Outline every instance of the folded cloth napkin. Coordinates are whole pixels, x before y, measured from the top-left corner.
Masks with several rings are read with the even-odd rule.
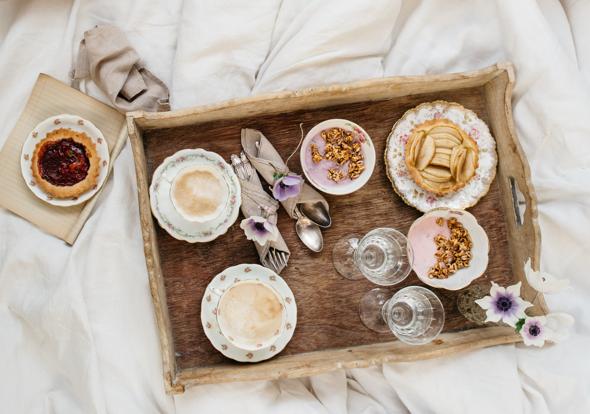
[[[275,179],[274,177],[276,173],[286,174],[290,171],[279,154],[270,142],[260,131],[252,129],[242,129],[241,134],[241,141],[244,152],[254,167],[268,183],[272,185]],[[297,219],[298,215],[296,211],[298,205],[309,202],[313,203],[318,202],[323,203],[327,211],[329,211],[329,206],[323,196],[306,183],[304,183],[298,196],[287,199],[281,203],[291,218]]]
[[[241,210],[245,218],[253,216],[265,216],[268,221],[274,225],[277,223],[277,218],[278,202],[265,192],[257,173],[254,170],[248,179],[243,179],[237,174],[240,182],[242,199]],[[278,274],[285,268],[289,258],[290,252],[282,236],[278,233],[276,240],[267,242],[264,246],[254,240],[255,246],[259,255],[260,261],[263,266],[275,269]],[[278,267],[272,264],[270,255],[271,249],[274,249],[275,253],[283,252],[286,257],[285,264]]]
[[[112,103],[119,111],[124,112],[137,110],[156,111],[169,110],[169,90],[163,82],[144,67],[137,52],[129,43],[123,32],[115,26],[105,25],[98,26],[84,33],[84,37],[80,43],[78,56],[72,72],[73,86],[78,87],[80,80],[87,78],[92,79],[110,99]]]

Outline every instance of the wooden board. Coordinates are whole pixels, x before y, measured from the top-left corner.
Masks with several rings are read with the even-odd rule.
[[[416,87],[422,93],[387,96],[383,91],[398,91],[390,85],[404,84],[403,78],[374,81],[381,84],[380,93],[362,94],[363,89],[371,90],[375,85],[337,88],[305,92],[313,99],[293,107],[293,100],[303,95],[275,97],[273,109],[253,109],[250,103],[230,102],[225,107],[196,109],[190,114],[132,114],[128,120],[136,161],[146,256],[161,334],[166,381],[169,390],[179,392],[187,384],[306,375],[342,366],[361,366],[397,358],[387,354],[388,349],[406,358],[436,356],[441,349],[458,349],[465,346],[465,337],[474,338],[469,345],[479,342],[479,346],[517,341],[518,337],[505,328],[477,328],[459,313],[456,304],[457,292],[435,289],[443,302],[447,317],[442,339],[433,350],[423,347],[411,347],[395,342],[392,334],[377,334],[364,327],[358,317],[359,297],[376,286],[367,281],[348,281],[337,274],[333,267],[331,250],[336,240],[350,233],[362,234],[378,226],[393,227],[405,232],[420,213],[407,205],[394,193],[386,174],[382,155],[392,126],[406,111],[421,103],[439,99],[458,102],[473,111],[489,125],[498,142],[499,173],[489,192],[471,211],[486,231],[490,240],[490,262],[485,275],[476,282],[485,283],[492,280],[504,285],[517,281],[522,272],[515,272],[527,257],[532,257],[534,267],[537,263],[539,242],[534,196],[527,177],[528,169],[519,152],[505,107],[511,86],[510,66],[490,68],[475,76],[480,82],[458,75],[456,87],[442,90],[434,82],[431,93]],[[332,118],[345,118],[360,124],[372,138],[379,157],[373,176],[365,187],[352,195],[336,197],[327,195],[334,225],[324,233],[325,248],[322,253],[314,254],[304,247],[295,234],[293,221],[281,213],[278,225],[292,253],[289,265],[282,274],[294,293],[298,306],[298,324],[293,339],[279,356],[270,361],[253,365],[234,363],[217,352],[206,338],[200,323],[200,301],[206,286],[213,277],[227,267],[241,263],[257,263],[258,259],[253,245],[244,236],[236,222],[226,234],[207,244],[191,244],[172,238],[152,220],[146,196],[153,171],[167,157],[184,148],[202,148],[219,153],[228,161],[230,154],[240,152],[240,129],[247,127],[261,130],[285,159],[295,148],[300,138],[299,123],[306,132],[319,122]],[[516,223],[509,178],[515,177],[528,205],[523,227]],[[405,286],[421,284],[413,272],[404,282],[390,289],[392,293]],[[289,166],[300,173],[299,157],[294,156]],[[545,311],[541,296],[536,298],[537,312]],[[289,111],[279,112],[283,102]],[[227,117],[219,116],[225,109]]]

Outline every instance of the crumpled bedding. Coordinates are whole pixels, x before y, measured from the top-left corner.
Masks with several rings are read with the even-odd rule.
[[[0,411],[10,413],[344,413],[590,413],[590,325],[588,308],[590,233],[590,26],[590,2],[583,0],[539,0],[411,1],[261,0],[254,2],[219,0],[120,1],[112,0],[0,0],[0,146],[4,142],[22,110],[39,71],[66,81],[83,32],[97,24],[110,23],[122,28],[149,68],[169,86],[174,110],[259,93],[386,76],[432,74],[477,69],[505,59],[514,62],[516,70],[513,110],[518,135],[528,158],[539,203],[539,217],[542,234],[542,269],[572,282],[569,289],[546,297],[551,310],[571,313],[577,320],[569,340],[537,350],[518,345],[499,346],[433,360],[338,371],[309,378],[193,387],[175,398],[164,394],[159,349],[139,227],[134,168],[130,146],[125,147],[93,213],[72,248],[7,211],[0,209]],[[96,86],[88,84],[88,93],[107,102]]]

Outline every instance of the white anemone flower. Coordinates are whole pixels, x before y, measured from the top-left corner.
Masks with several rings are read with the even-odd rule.
[[[278,235],[278,230],[275,224],[272,223],[265,218],[258,216],[251,216],[242,220],[239,227],[242,228],[248,240],[253,240],[263,246],[267,243],[276,240]]]
[[[544,345],[545,341],[558,342],[566,339],[570,334],[574,323],[574,319],[571,315],[564,313],[551,313],[544,316],[532,317],[527,317],[521,320],[517,325],[517,330],[522,337],[525,345],[530,346],[535,346],[540,347]]]
[[[521,319],[526,317],[525,310],[533,305],[529,302],[524,300],[520,297],[520,292],[521,282],[505,288],[500,286],[493,281],[490,291],[490,296],[486,296],[475,301],[482,309],[486,310],[486,322],[497,322],[502,321],[510,326],[515,327],[517,322]]]
[[[520,331],[520,334],[522,337],[525,345],[529,346],[533,346],[542,347],[547,339],[546,316],[539,316],[537,317],[527,317],[524,322]]]

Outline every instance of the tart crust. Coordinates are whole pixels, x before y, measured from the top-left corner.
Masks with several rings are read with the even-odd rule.
[[[94,187],[97,183],[100,171],[100,158],[97,153],[96,147],[93,141],[84,133],[65,128],[61,128],[49,132],[36,146],[33,152],[31,166],[33,178],[42,190],[53,197],[58,198],[76,198]],[[39,169],[39,154],[41,149],[45,145],[51,142],[56,142],[68,138],[80,144],[84,147],[89,163],[89,167],[86,176],[80,181],[72,185],[59,186],[53,184],[42,177],[42,173]]]
[[[410,176],[421,188],[438,196],[443,196],[454,192],[464,187],[474,176],[479,163],[479,150],[476,142],[456,124],[446,118],[429,120],[416,126],[412,131],[405,147],[405,162]]]

